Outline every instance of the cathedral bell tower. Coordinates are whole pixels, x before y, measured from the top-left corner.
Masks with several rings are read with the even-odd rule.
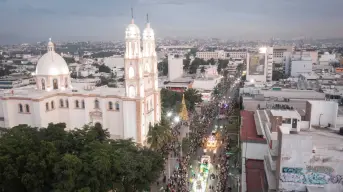
[[[143,60],[144,72],[145,84],[145,88],[148,92],[151,91],[153,92],[153,96],[154,100],[153,105],[154,109],[154,116],[155,122],[159,122],[160,120],[161,113],[160,108],[160,92],[158,86],[158,79],[157,60],[155,40],[155,36],[154,31],[151,27],[148,15],[147,16],[147,20],[146,27],[143,32],[142,45],[143,49],[142,52]]]
[[[144,68],[142,66],[142,57],[140,41],[141,41],[140,31],[138,27],[134,22],[133,14],[133,10],[131,10],[132,16],[131,24],[127,26],[125,34],[126,48],[124,59],[125,71],[125,80],[126,96],[132,98],[141,97],[141,98],[145,96],[144,91],[145,90],[144,85],[143,72]]]

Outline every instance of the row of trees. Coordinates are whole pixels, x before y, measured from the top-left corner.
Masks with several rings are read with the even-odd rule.
[[[187,108],[189,111],[193,111],[195,109],[195,105],[202,102],[202,97],[201,93],[198,90],[190,88],[183,93],[173,91],[166,89],[162,89],[161,92],[161,98],[162,108],[163,112],[170,111],[174,111],[179,112],[180,110],[182,98],[182,94],[184,94]]]
[[[93,126],[85,126],[84,128],[67,131],[64,123],[58,124],[51,124],[46,128],[40,129],[25,125],[21,125],[4,131],[0,140],[0,191],[8,192],[10,191],[23,192],[31,191],[42,192],[46,191],[63,192],[105,192],[113,190],[129,192],[147,190],[150,184],[156,180],[162,172],[164,165],[164,161],[163,156],[159,153],[144,147],[139,146],[130,140],[115,140],[109,139],[109,133],[101,128],[100,123]]]

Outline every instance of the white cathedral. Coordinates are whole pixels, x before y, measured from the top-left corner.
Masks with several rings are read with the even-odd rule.
[[[126,48],[124,59],[125,59],[125,88],[120,88],[98,87],[86,85],[72,84],[69,70],[67,64],[63,58],[55,52],[54,45],[50,40],[47,47],[47,53],[40,58],[37,64],[35,73],[36,85],[35,87],[16,88],[9,91],[3,91],[0,96],[0,127],[5,127],[9,128],[22,124],[27,124],[34,127],[45,127],[50,123],[66,123],[68,130],[76,128],[80,128],[86,124],[91,124],[100,123],[103,128],[107,128],[114,139],[122,139],[133,138],[137,143],[146,144],[146,138],[150,124],[152,125],[160,121],[161,112],[160,95],[158,84],[157,57],[156,59],[154,32],[148,21],[143,32],[142,43],[139,29],[132,18],[131,24],[128,25],[125,32]]]

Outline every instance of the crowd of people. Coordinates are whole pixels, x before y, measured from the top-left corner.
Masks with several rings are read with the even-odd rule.
[[[195,113],[191,114],[190,120],[189,122],[181,122],[173,127],[173,135],[176,139],[174,140],[165,147],[165,151],[167,152],[169,157],[177,158],[177,162],[178,166],[173,171],[169,179],[164,172],[163,181],[168,191],[174,192],[178,191],[183,192],[191,191],[191,184],[189,181],[188,168],[190,165],[190,161],[191,157],[197,150],[197,149],[203,145],[204,138],[206,138],[211,130],[209,130],[214,120],[218,117],[219,113],[219,108],[221,101],[223,101],[230,88],[231,82],[226,79],[220,83],[220,92],[215,95],[217,99],[214,99],[208,104],[201,107],[201,114]],[[227,168],[228,158],[224,155],[220,155],[218,159],[219,159],[220,167],[219,181],[216,187],[212,186],[211,189],[213,190],[218,189],[215,191],[223,191],[228,188],[226,188],[227,173]],[[189,133],[189,143],[187,152],[181,156],[180,152],[182,148],[179,141],[180,133],[184,123],[186,123],[186,126],[190,126],[191,133]],[[228,143],[228,135],[223,135],[223,144],[226,149],[222,151],[227,151]],[[228,111],[228,115],[230,115],[231,111]]]

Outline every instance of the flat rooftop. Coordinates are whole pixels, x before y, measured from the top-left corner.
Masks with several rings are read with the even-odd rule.
[[[125,97],[126,91],[125,93],[125,88],[121,88],[99,87],[93,87],[95,88],[88,90],[83,89],[87,85],[82,83],[80,84],[71,84],[73,85],[73,89],[63,90],[53,90],[49,91],[41,90],[37,90],[35,85],[31,86],[28,86],[17,88],[10,90],[4,90],[0,92],[0,97],[3,98],[20,98],[35,99],[39,99],[51,96],[52,95],[58,94],[79,95],[79,94],[86,95],[110,96],[112,96]]]
[[[338,130],[336,130],[328,128],[312,128],[309,130],[302,130],[295,134],[311,136],[312,138],[313,145],[316,149],[316,153],[315,154],[322,158],[330,158],[329,162],[330,161],[343,161],[343,157],[342,153],[343,149],[343,136],[338,134]]]
[[[258,133],[257,128],[255,122],[254,113],[252,112],[243,110],[243,111],[240,112],[242,119],[242,124],[240,132],[240,137],[241,141],[259,143],[266,143],[266,139]]]
[[[266,183],[265,179],[265,175],[264,166],[263,160],[258,160],[248,159],[245,164],[246,168],[246,176],[247,192],[251,192],[264,191],[264,183]]]
[[[292,99],[288,102],[283,102],[264,100],[264,101],[259,100],[249,97],[243,97],[243,101],[244,109],[249,111],[253,111],[257,110],[257,106],[260,105],[261,108],[266,108],[267,104],[268,106],[277,104],[284,105],[288,105],[300,111],[304,111],[302,112],[305,113],[306,105],[306,101],[308,100],[292,100]],[[342,109],[342,114],[343,112],[343,107]]]
[[[284,118],[296,118],[301,119],[301,117],[299,113],[295,110],[270,110],[271,114],[274,116],[282,116]]]

